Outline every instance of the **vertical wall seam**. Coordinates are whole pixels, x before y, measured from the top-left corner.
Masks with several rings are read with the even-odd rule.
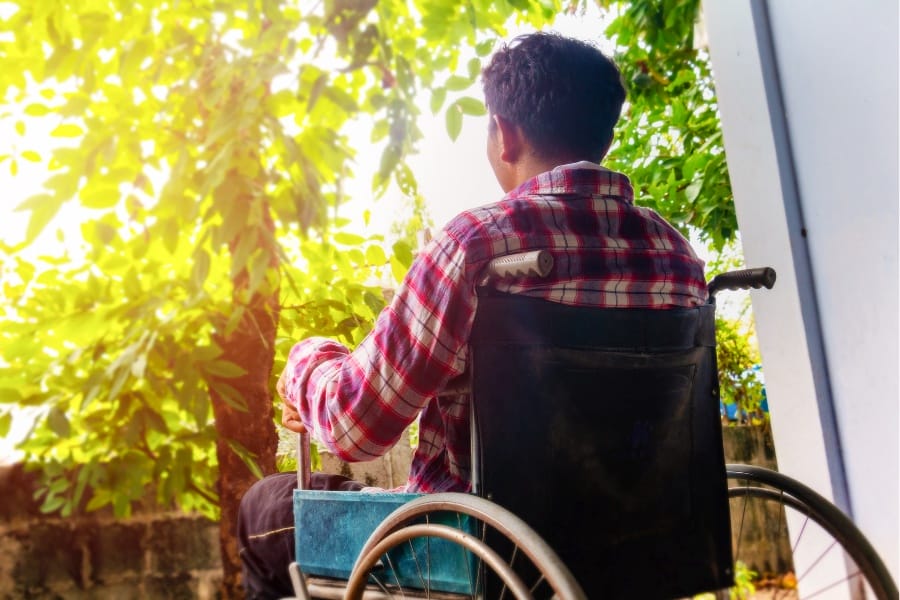
[[[797,178],[795,157],[787,122],[781,75],[779,71],[770,18],[768,0],[750,0],[750,4],[774,143],[793,263],[797,282],[801,313],[809,356],[833,497],[835,504],[852,518],[852,507],[847,480],[840,432],[835,410],[826,350],[823,337],[817,292],[810,254],[799,185]]]

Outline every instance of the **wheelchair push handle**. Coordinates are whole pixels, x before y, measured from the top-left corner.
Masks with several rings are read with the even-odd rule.
[[[553,257],[548,250],[536,250],[497,257],[490,261],[487,267],[487,274],[489,279],[501,279],[530,276],[546,277],[552,269],[554,262]]]
[[[708,285],[708,290],[710,298],[714,298],[715,294],[722,290],[757,289],[764,287],[769,290],[774,286],[776,279],[776,273],[774,269],[770,267],[762,267],[733,271],[720,274],[713,278]]]

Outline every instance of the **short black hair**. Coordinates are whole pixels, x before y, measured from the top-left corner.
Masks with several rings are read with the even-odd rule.
[[[482,72],[485,101],[489,111],[520,127],[535,151],[545,157],[568,156],[600,162],[612,139],[614,127],[620,115],[625,96],[625,90],[619,70],[613,61],[589,43],[548,32],[537,32],[516,37],[497,51]]]

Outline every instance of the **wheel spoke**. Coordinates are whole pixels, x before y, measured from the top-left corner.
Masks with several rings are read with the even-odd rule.
[[[478,596],[480,588],[482,584],[482,576],[484,569],[483,563],[479,562],[476,569],[474,585],[471,590],[472,594],[471,593],[472,600],[476,600]],[[487,524],[481,521],[480,527],[481,531],[479,536],[480,542],[485,543],[487,532]]]
[[[783,490],[779,490],[778,501],[782,508],[779,514],[780,517],[785,512],[783,508],[785,504],[785,495]],[[777,540],[781,538],[782,530],[782,519],[778,517],[777,521],[777,525],[774,538],[772,538]],[[777,589],[774,595],[774,600],[778,600],[783,590]],[[786,590],[784,594],[787,594]],[[799,539],[797,541],[799,544]],[[801,534],[802,537],[802,531]]]
[[[462,552],[463,560],[466,570],[466,579],[471,583],[473,578],[472,576],[470,562],[467,551],[464,547],[460,546],[460,551]],[[457,528],[461,531],[463,531],[462,520],[461,514],[457,512],[456,514],[457,520]],[[475,591],[473,588],[472,592],[474,595]]]
[[[371,574],[371,578],[374,582],[377,587],[387,596],[391,597],[393,596],[387,587],[385,583],[383,583],[375,573]]]
[[[389,555],[385,554],[385,559],[387,563],[388,567],[394,575],[394,578],[401,597],[405,598],[405,595],[403,591],[403,587],[399,579],[399,575],[397,569],[393,565]]]
[[[742,497],[741,512],[739,523],[739,529],[734,556],[740,556],[740,553],[743,536],[743,529],[746,516],[746,512],[749,494],[745,493]],[[749,480],[744,480],[744,486],[745,490],[749,490],[750,484]]]
[[[804,534],[807,525],[809,521],[809,516],[808,512],[805,516],[805,518],[800,530],[797,535],[796,539],[792,545],[792,554],[796,553],[796,551]]]
[[[518,556],[519,546],[515,545],[513,549],[511,557],[508,563],[510,568],[514,568],[515,563]],[[505,597],[506,589],[505,584],[501,592],[500,600],[501,600]]]
[[[425,538],[426,549],[426,553],[429,558],[426,566],[428,582],[431,583],[431,573],[430,546],[431,538]],[[425,514],[425,520],[426,524],[430,524],[430,514]],[[430,597],[430,585],[426,592],[429,599]]]
[[[429,584],[430,580],[430,573],[428,580],[423,577],[422,570],[419,563],[418,556],[411,539],[407,541],[407,542],[416,570],[419,580],[422,585],[422,589],[426,591],[426,598],[430,598],[430,588]],[[427,545],[429,538],[426,538],[426,564],[430,566],[430,552],[427,547]]]
[[[537,580],[530,590],[533,595],[534,593],[541,584],[541,583],[545,581],[543,574],[540,574],[539,578]]]
[[[861,572],[858,571],[854,573],[825,586],[810,594],[804,594],[803,596],[804,600],[808,598],[813,598],[822,594],[842,584],[850,582],[852,579],[861,577]]]
[[[797,579],[798,583],[806,577],[824,558],[838,543],[837,540],[832,540],[832,541],[825,550],[821,552],[818,556]]]

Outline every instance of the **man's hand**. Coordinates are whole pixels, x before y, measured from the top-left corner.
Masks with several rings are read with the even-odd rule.
[[[287,370],[282,372],[276,385],[276,392],[283,401],[282,422],[283,426],[289,430],[298,433],[306,433],[307,430],[301,419],[298,411],[290,402],[287,398],[285,389]]]
[[[306,433],[307,430],[300,417],[299,413],[295,407],[287,402],[283,404],[282,422],[283,426],[289,430],[298,433]]]

